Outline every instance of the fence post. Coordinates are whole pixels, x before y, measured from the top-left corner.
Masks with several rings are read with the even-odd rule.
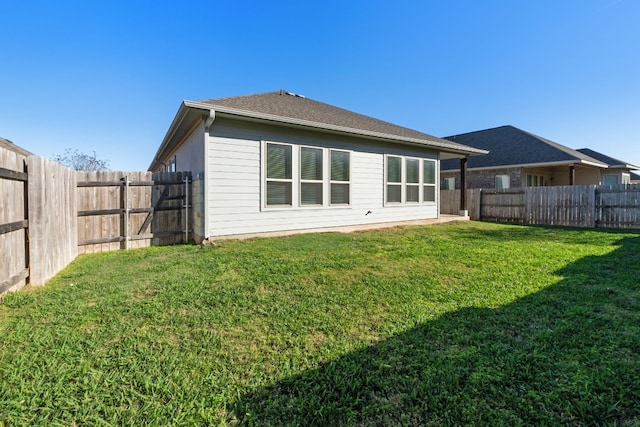
[[[130,238],[129,223],[129,216],[130,212],[129,205],[129,180],[128,175],[120,179],[123,181],[123,192],[124,216],[123,220],[124,226],[124,242],[125,250],[129,249]]]
[[[185,201],[184,205],[185,209],[185,243],[189,243],[189,176],[187,175],[184,179],[185,197],[184,201]]]

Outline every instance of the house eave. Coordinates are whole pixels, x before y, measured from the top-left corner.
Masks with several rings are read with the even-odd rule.
[[[375,132],[358,129],[291,118],[215,105],[194,101],[184,101],[183,106],[201,110],[215,110],[216,116],[225,117],[260,122],[269,122],[276,123],[282,126],[301,128],[310,128],[318,131],[359,136],[385,141],[390,141],[400,144],[425,147],[425,146],[448,154],[453,158],[488,154],[488,151],[471,147],[467,147],[461,148],[456,145],[452,145],[443,140],[442,142],[423,139],[402,137],[395,135]]]
[[[561,161],[555,162],[533,163],[519,164],[497,165],[481,167],[469,167],[467,171],[484,171],[497,169],[520,168],[541,168],[548,167],[571,166],[580,166],[591,167],[601,169],[606,169],[611,168],[603,163],[596,163],[585,160],[575,160],[573,161]],[[456,172],[460,169],[441,169],[442,172]]]

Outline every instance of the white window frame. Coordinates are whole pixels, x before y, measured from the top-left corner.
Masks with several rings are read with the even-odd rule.
[[[438,188],[436,183],[438,182],[438,163],[436,159],[426,158],[411,156],[406,156],[395,154],[385,154],[384,161],[384,206],[408,206],[428,204],[432,205],[437,203],[438,193]],[[389,182],[388,177],[389,158],[396,158],[400,159],[400,182]],[[407,163],[412,160],[418,160],[418,170],[419,178],[417,183],[411,183],[407,182]],[[433,183],[426,183],[424,179],[424,162],[434,162],[435,175]],[[389,186],[400,187],[400,201],[388,201],[389,197]],[[418,201],[407,201],[407,188],[414,186],[418,188]],[[424,200],[424,191],[425,187],[434,187],[435,200],[431,201]]]
[[[300,207],[317,207],[326,205],[326,199],[327,191],[326,193],[327,163],[327,150],[320,147],[317,147],[305,145],[300,145],[298,149],[298,195],[299,199],[298,203]],[[320,151],[322,162],[321,180],[302,179],[302,153],[303,149],[306,149]],[[302,190],[303,184],[320,184],[322,187],[322,200],[320,204],[304,204],[302,198]]]
[[[290,209],[294,206],[296,201],[295,199],[296,192],[295,183],[297,180],[295,179],[297,172],[296,166],[297,162],[293,162],[296,156],[294,144],[281,143],[279,142],[264,141],[262,145],[263,146],[262,155],[262,166],[261,170],[263,175],[261,196],[263,201],[262,205],[266,209]],[[267,171],[268,147],[270,145],[274,145],[287,146],[291,148],[291,159],[292,165],[291,178],[282,179],[276,178],[268,178]],[[273,205],[268,205],[267,191],[268,183],[270,182],[283,182],[291,184],[291,204]]]
[[[438,164],[436,160],[428,159],[421,159],[420,165],[421,181],[421,193],[422,203],[437,203],[438,193],[436,185],[438,181]],[[433,163],[434,173],[434,178],[433,183],[427,183],[424,176],[425,164],[428,162]],[[434,200],[424,200],[424,196],[425,188],[429,188],[427,187],[432,187],[434,192]]]
[[[618,185],[620,182],[619,176],[616,174],[607,174],[603,175],[603,184],[606,185]],[[611,177],[615,178],[616,182],[613,184],[609,183],[609,184],[606,183],[606,179]]]
[[[535,187],[544,186],[544,175],[528,174],[526,176],[526,186],[529,187]]]
[[[621,176],[621,184],[630,184],[631,182],[631,175],[628,173],[622,173]]]
[[[455,190],[455,177],[445,177],[444,180],[444,190]]]
[[[498,189],[507,189],[511,188],[510,186],[511,182],[510,177],[508,174],[499,174],[495,175],[495,188]],[[502,184],[500,188],[498,188],[498,182],[499,178],[501,180]],[[505,177],[506,179],[506,186],[504,185],[505,181]]]
[[[300,210],[324,208],[351,208],[352,200],[352,151],[345,149],[337,149],[304,144],[305,145],[263,140],[261,146],[261,210],[265,211],[286,210]],[[285,179],[267,178],[267,149],[268,145],[281,145],[291,147],[291,167],[292,171],[291,179]],[[301,157],[303,148],[322,150],[322,180],[307,180],[301,178]],[[268,182],[291,182],[291,205],[267,205],[267,188]],[[337,181],[331,180],[331,155],[333,151],[349,153],[349,172],[348,181]],[[302,183],[322,183],[322,204],[302,204]],[[344,184],[349,186],[348,203],[331,203],[331,184]]]
[[[336,149],[329,149],[328,152],[327,166],[328,168],[328,179],[329,183],[327,191],[328,201],[328,206],[341,206],[343,207],[351,205],[352,195],[352,185],[351,181],[352,163],[352,152],[348,150]],[[332,174],[331,167],[331,154],[334,152],[340,152],[347,153],[349,157],[349,168],[348,179],[347,181],[333,180],[331,178]],[[341,185],[348,185],[348,203],[332,203],[331,199],[332,189],[332,184]]]

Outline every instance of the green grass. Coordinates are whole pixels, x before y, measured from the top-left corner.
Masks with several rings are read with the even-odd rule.
[[[640,233],[511,226],[469,222],[435,226],[398,228],[354,234],[314,234],[280,238],[222,242],[216,247],[176,246],[86,255],[78,258],[45,287],[8,294],[0,308],[0,426],[151,425],[603,425],[640,426]]]

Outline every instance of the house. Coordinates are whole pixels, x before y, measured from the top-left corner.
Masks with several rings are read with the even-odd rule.
[[[602,172],[602,178],[601,182],[606,185],[627,184],[631,183],[632,170],[640,169],[639,167],[617,159],[608,156],[590,149],[585,148],[576,150],[591,157],[607,164],[608,168]]]
[[[630,174],[630,182],[633,184],[640,184],[640,174],[639,174],[632,172]]]
[[[518,188],[528,186],[582,185],[599,184],[614,179],[608,175],[617,176],[622,183],[630,170],[639,168],[604,156],[590,150],[575,150],[513,126],[502,126],[444,138],[448,140],[479,149],[489,150],[489,155],[469,158],[468,163],[467,188]],[[441,163],[441,189],[460,189],[460,169],[457,162],[444,159]]]
[[[359,114],[281,90],[262,94],[183,102],[149,167],[150,171],[169,170],[191,171],[198,186],[194,190],[194,197],[201,194],[202,201],[195,203],[196,217],[194,229],[195,240],[296,230],[314,230],[335,227],[438,218],[439,214],[439,160],[486,154],[486,150],[470,147]]]

